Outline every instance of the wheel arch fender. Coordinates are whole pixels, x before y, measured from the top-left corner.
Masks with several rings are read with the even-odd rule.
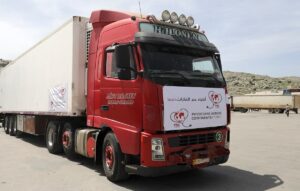
[[[98,134],[96,138],[96,150],[95,148],[96,153],[97,163],[100,156],[101,158],[101,152],[99,155],[100,148],[99,150],[99,145],[101,149],[102,148],[102,144],[105,136],[108,132],[113,132],[117,141],[117,142],[120,146],[122,153],[132,155],[139,155],[140,151],[140,133],[139,131],[127,128],[122,128],[122,126],[118,126],[118,125],[115,126],[104,124],[100,127],[100,131]]]

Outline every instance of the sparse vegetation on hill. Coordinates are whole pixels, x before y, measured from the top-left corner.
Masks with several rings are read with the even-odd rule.
[[[236,72],[225,71],[224,76],[227,82],[229,94],[232,95],[241,95],[258,92],[263,91],[279,91],[288,88],[300,88],[300,77],[289,77],[275,78],[267,76],[261,75],[257,75],[248,73]]]

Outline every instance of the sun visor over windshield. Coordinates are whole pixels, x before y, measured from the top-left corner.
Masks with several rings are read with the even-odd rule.
[[[190,39],[178,36],[168,35],[154,33],[148,32],[137,32],[135,35],[135,42],[151,43],[158,44],[169,44],[173,45],[182,46],[193,48],[195,48],[203,50],[217,53],[219,52],[217,48],[216,48],[214,44],[193,39]]]

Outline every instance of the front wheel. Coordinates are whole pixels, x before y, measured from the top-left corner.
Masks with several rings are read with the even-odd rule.
[[[127,179],[129,176],[127,172],[126,174],[125,168],[124,155],[121,150],[116,138],[114,134],[110,132],[105,136],[102,149],[102,162],[104,171],[106,175],[106,176],[110,181],[115,182]]]

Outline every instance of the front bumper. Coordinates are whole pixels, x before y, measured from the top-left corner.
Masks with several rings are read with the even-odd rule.
[[[161,167],[148,167],[136,165],[126,165],[126,172],[130,174],[136,174],[142,176],[150,177],[154,177],[166,175],[176,173],[182,172],[190,170],[194,168],[192,165],[188,165],[186,164],[184,165],[177,165]],[[228,159],[229,155],[225,155],[227,156],[222,156],[215,158],[206,165],[209,166],[225,163]]]
[[[228,142],[227,137],[229,138],[229,128],[221,128],[206,130],[201,130],[189,132],[179,132],[164,134],[152,134],[143,132],[141,138],[141,163],[140,163],[143,168],[170,168],[178,166],[186,166],[190,168],[201,168],[212,165],[223,163],[227,161],[229,156],[230,152],[226,144]],[[151,145],[151,138],[161,138],[163,142],[165,156],[165,160],[157,161],[152,160]],[[223,137],[223,141],[217,141],[211,135],[218,133],[222,133]],[[174,143],[174,140],[179,141]]]

